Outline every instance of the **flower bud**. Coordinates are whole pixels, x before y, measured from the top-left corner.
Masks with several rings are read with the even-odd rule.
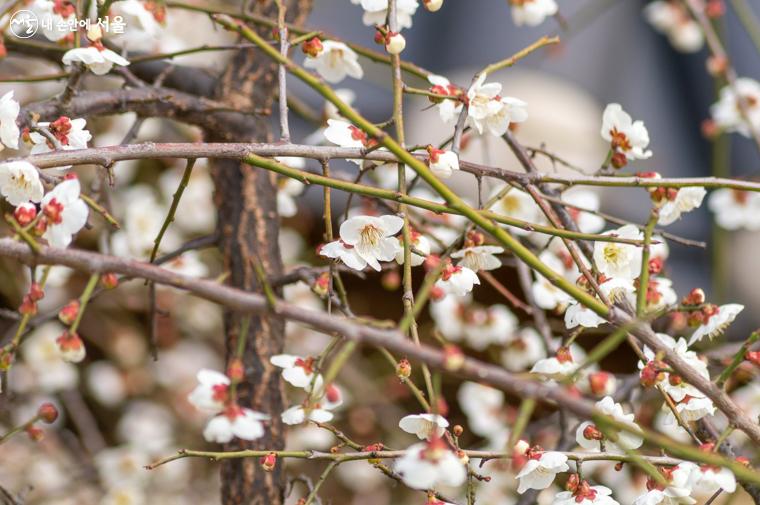
[[[307,41],[303,42],[302,47],[303,52],[310,57],[315,58],[323,51],[323,46],[321,41],[318,37],[314,37]]]
[[[339,388],[333,384],[327,386],[325,393],[325,396],[329,402],[334,403],[339,402],[342,396]]]
[[[227,369],[227,376],[234,382],[238,382],[242,381],[245,375],[245,368],[243,363],[241,359],[237,358],[232,358],[229,363]]]
[[[37,314],[38,308],[37,303],[31,299],[30,295],[25,295],[20,306],[18,310],[21,315],[25,315],[32,316]]]
[[[84,344],[77,333],[66,331],[56,339],[61,354],[61,358],[65,361],[73,363],[81,362],[86,357],[86,349]]]
[[[75,321],[79,313],[80,307],[80,303],[78,299],[74,299],[67,304],[59,311],[58,316],[59,320],[65,325],[69,326]]]
[[[704,119],[701,124],[700,127],[702,135],[707,139],[713,139],[717,137],[720,133],[720,129],[715,121],[711,119]]]
[[[700,288],[693,288],[686,297],[683,298],[682,303],[684,305],[691,306],[700,305],[705,303],[705,295],[704,291]]]
[[[324,272],[318,276],[313,285],[312,288],[315,292],[317,294],[322,297],[326,297],[328,294],[330,283],[330,272]]]
[[[627,158],[625,154],[621,152],[615,152],[611,158],[611,163],[614,168],[618,169],[622,168],[626,166],[628,162]]]
[[[706,67],[707,71],[710,75],[714,77],[718,77],[724,75],[728,68],[729,64],[727,58],[723,56],[710,56],[706,61]]]
[[[386,42],[385,47],[387,52],[392,55],[398,55],[405,49],[406,43],[405,39],[400,33],[394,32],[389,32],[386,38]]]
[[[381,284],[383,288],[389,291],[393,291],[397,290],[400,286],[402,281],[400,273],[397,269],[392,269],[383,274],[381,278]]]
[[[705,13],[709,18],[714,19],[721,17],[725,14],[726,9],[725,4],[722,0],[708,0],[708,1],[705,7]]]
[[[745,359],[750,362],[757,366],[760,366],[760,351],[747,351],[745,355]]]
[[[751,466],[750,461],[747,457],[741,456],[739,456],[735,458],[736,462],[744,466],[749,468]]]
[[[575,474],[571,474],[566,483],[565,489],[568,491],[574,492],[578,487],[580,484],[580,479],[577,473],[573,473]]]
[[[267,472],[271,472],[274,470],[276,463],[276,453],[270,453],[260,458],[260,463],[263,470]]]
[[[44,432],[41,428],[31,425],[25,428],[26,433],[32,441],[37,442],[43,440],[44,436]]]
[[[50,424],[54,422],[58,417],[59,413],[56,407],[51,403],[48,402],[41,404],[38,410],[37,415],[41,421]]]
[[[529,443],[527,441],[523,440],[518,440],[515,444],[513,450],[513,454],[524,455],[526,454],[530,447]]]
[[[117,287],[119,282],[117,275],[114,273],[106,273],[102,275],[100,280],[103,286],[107,289],[113,289]]]
[[[453,434],[457,437],[461,437],[464,431],[464,429],[461,425],[457,424],[452,429]]]
[[[439,10],[442,6],[443,2],[443,0],[423,0],[423,4],[425,8],[426,9],[431,12],[435,12]]]
[[[449,411],[448,403],[446,401],[441,395],[437,399],[437,406],[436,404],[437,409],[436,409],[439,415],[445,417],[448,415]]]
[[[372,453],[381,451],[384,449],[384,445],[380,442],[372,444],[365,446],[362,450],[362,452],[370,452]],[[379,458],[369,458],[367,461],[371,464],[379,464],[383,461]]]
[[[670,373],[668,377],[668,381],[671,386],[677,386],[683,383],[683,381],[682,377],[676,374]]]
[[[444,362],[443,364],[446,369],[450,371],[458,371],[464,364],[465,360],[465,356],[462,350],[458,346],[451,344],[444,345]]]
[[[467,465],[469,462],[469,456],[462,450],[456,450],[456,455],[462,465]]]
[[[600,430],[594,425],[590,424],[584,428],[583,433],[583,437],[588,440],[603,440],[604,436]]]
[[[412,370],[411,364],[407,358],[403,358],[399,360],[396,366],[396,374],[399,378],[404,379],[410,377]]]
[[[20,226],[24,227],[28,225],[36,218],[37,214],[37,209],[35,205],[27,202],[19,204],[14,211],[14,217]]]
[[[589,374],[588,379],[591,392],[597,396],[605,396],[610,395],[616,390],[616,378],[610,373],[602,371],[598,371]]]
[[[41,286],[37,282],[33,282],[30,287],[28,295],[32,301],[38,301],[44,298],[44,292]]]

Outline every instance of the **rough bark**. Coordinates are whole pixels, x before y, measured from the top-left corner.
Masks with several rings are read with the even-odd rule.
[[[212,175],[215,183],[221,248],[229,285],[247,290],[260,291],[252,260],[257,259],[270,277],[283,274],[278,242],[279,226],[276,201],[276,181],[274,173],[259,170],[235,160],[219,160],[213,164]],[[280,414],[284,409],[284,391],[280,376],[269,361],[270,356],[283,352],[285,326],[282,320],[257,316],[252,318],[244,352],[245,378],[238,388],[240,405],[269,414],[271,419],[265,436],[251,443],[237,439],[225,446],[225,450],[284,448],[284,434]],[[277,66],[255,49],[246,49],[237,53],[218,80],[214,98],[234,110],[269,109],[276,84]],[[284,502],[285,476],[281,465],[277,465],[274,472],[263,472],[258,461],[251,459],[230,459],[221,463],[222,501],[224,505],[256,504],[279,505]],[[249,128],[241,129],[239,124],[220,123],[218,128],[207,128],[208,140],[223,142],[257,142],[269,140],[268,119],[262,118],[253,121]],[[228,311],[225,315],[226,347],[228,361],[235,353],[239,335],[241,316]],[[304,20],[312,0],[288,0],[287,21],[297,23]],[[273,0],[249,2],[255,13],[277,18],[277,6]]]

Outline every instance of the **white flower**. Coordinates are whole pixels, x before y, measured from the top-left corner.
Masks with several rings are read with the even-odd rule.
[[[534,270],[535,280],[532,286],[532,293],[536,304],[541,308],[548,310],[552,310],[563,307],[574,299],[564,291],[556,286],[545,277]],[[553,271],[559,273],[563,273],[570,269],[577,273],[577,269],[572,266],[568,269],[561,259],[555,254],[548,250],[543,250],[539,256],[540,260]]]
[[[347,267],[357,270],[362,270],[367,266],[367,262],[359,255],[354,247],[346,244],[341,240],[337,240],[326,244],[319,248],[318,253],[320,255],[328,258],[337,259],[344,263]]]
[[[450,178],[453,173],[460,170],[458,154],[452,151],[437,149],[429,147],[429,167],[434,174],[440,178]]]
[[[599,211],[600,207],[600,200],[598,194],[590,190],[578,187],[565,191],[562,195],[563,201],[575,206],[592,211]],[[590,212],[580,211],[571,207],[567,207],[567,211],[570,216],[575,222],[579,230],[584,233],[596,233],[600,231],[604,228],[605,222],[604,218]]]
[[[436,105],[441,119],[445,124],[451,124],[455,123],[459,116],[464,105],[459,99],[443,99]],[[459,97],[462,92],[459,88],[451,84],[449,80],[442,76],[432,74],[428,76],[428,80],[432,86],[430,91],[443,95],[447,95],[455,97]]]
[[[88,147],[88,143],[92,138],[90,133],[86,128],[86,121],[84,118],[70,119],[66,116],[62,116],[54,122],[39,122],[38,126],[46,129],[56,138],[62,149],[66,150],[85,149]],[[37,132],[30,132],[30,139],[33,144],[31,154],[39,154],[53,151],[55,148],[45,136]]]
[[[325,387],[322,397],[310,405],[295,405],[282,412],[281,417],[284,423],[290,425],[295,425],[303,423],[308,420],[321,423],[326,423],[333,419],[334,415],[331,411],[343,404],[342,393],[338,387],[332,384]]]
[[[702,418],[709,415],[713,415],[716,409],[712,402],[709,398],[703,397],[696,398],[686,396],[684,400],[676,404],[676,409],[683,420],[688,422],[697,421]],[[666,412],[666,418],[664,422],[667,424],[676,424],[677,422],[671,410],[665,404],[662,409]]]
[[[162,27],[153,12],[146,8],[146,3],[138,0],[119,0],[110,5],[109,16],[123,16],[127,28],[124,33],[116,34],[109,30],[105,31],[105,36],[122,46],[132,50],[150,51],[162,32]]]
[[[642,252],[641,247],[635,245],[616,242],[608,242],[596,241],[594,245],[593,259],[600,273],[613,278],[633,279],[639,276],[641,270]],[[604,235],[627,239],[643,240],[643,233],[635,225],[626,225],[618,229],[605,232]]]
[[[661,503],[665,505],[692,505],[697,501],[690,497],[695,480],[696,474],[699,470],[697,466],[690,462],[683,462],[662,472],[668,481],[667,487],[657,484],[654,480],[649,480],[648,483],[653,489],[635,499],[632,505],[656,505]]]
[[[325,39],[322,43],[322,49],[316,57],[307,57],[304,62],[304,67],[314,69],[323,78],[330,83],[337,83],[343,80],[347,75],[360,80],[363,76],[363,70],[358,61],[358,57],[356,53],[344,43]]]
[[[466,480],[466,469],[460,460],[446,445],[439,437],[430,441],[413,445],[406,450],[405,454],[396,461],[394,468],[396,472],[400,474],[403,482],[409,487],[422,490],[433,489],[439,486],[459,486]]]
[[[280,178],[280,181],[277,193],[277,204],[278,214],[283,217],[292,217],[296,215],[298,211],[298,207],[294,197],[298,196],[304,191],[305,185],[298,180],[288,177]]]
[[[353,247],[358,255],[370,266],[377,271],[381,271],[380,261],[392,261],[395,257],[400,248],[399,241],[393,236],[400,231],[403,225],[403,219],[395,215],[373,216],[353,216],[340,225],[340,238],[345,245]]]
[[[436,281],[435,286],[441,290],[445,294],[453,294],[457,296],[463,296],[472,291],[474,285],[479,285],[480,281],[475,272],[468,268],[459,265],[455,266],[451,265],[447,265],[444,269],[440,278]]]
[[[700,51],[704,43],[704,35],[699,25],[692,17],[683,5],[678,2],[663,0],[655,0],[647,5],[643,12],[646,19],[656,30],[666,35],[674,48],[679,51],[688,53]]]
[[[431,244],[429,239],[415,230],[410,230],[411,238],[411,245],[416,250],[422,254],[411,252],[411,262],[412,266],[418,266],[424,263],[425,259],[431,252]],[[398,241],[399,239],[400,248],[395,258],[398,263],[402,265],[404,264],[404,260],[403,237],[399,236]]]
[[[4,163],[0,163],[0,194],[5,197],[10,204],[14,206],[27,202],[38,202],[43,198],[44,190],[37,169],[31,163],[24,161],[11,161]]]
[[[297,356],[285,354],[271,356],[270,361],[273,365],[283,369],[282,375],[284,380],[294,386],[309,391],[313,380],[317,389],[321,387],[321,376],[314,377],[314,373],[315,359],[311,357],[304,358]]]
[[[710,377],[706,361],[702,360],[696,352],[688,350],[688,344],[686,340],[680,337],[677,341],[668,335],[663,333],[655,333],[659,340],[667,347],[671,349],[693,369],[700,375],[709,381]],[[703,398],[705,395],[700,390],[683,380],[678,375],[678,379],[670,380],[670,372],[661,371],[661,378],[658,382],[675,402],[681,402],[686,396]],[[646,345],[643,349],[644,354],[651,366],[655,366],[656,353]],[[641,375],[644,374],[645,363],[639,362],[638,368],[642,370]]]
[[[501,361],[505,368],[512,372],[521,372],[531,367],[538,361],[546,357],[546,350],[540,335],[533,327],[525,327],[518,332],[517,337],[506,345],[501,357]]]
[[[21,351],[25,364],[30,369],[39,388],[44,392],[50,392],[63,391],[76,387],[78,380],[77,367],[63,360],[56,339],[65,329],[56,322],[49,322],[35,329],[22,342]],[[10,369],[12,374],[15,368]]]
[[[727,85],[720,90],[719,100],[710,107],[710,113],[717,126],[729,132],[737,132],[746,137],[750,136],[751,130],[760,127],[760,83],[753,79],[744,77],[736,79],[735,86]],[[739,96],[743,96],[749,122],[743,117],[734,88],[738,91]]]
[[[727,493],[733,493],[736,489],[736,480],[732,471],[726,468],[703,465],[698,468],[694,473],[696,480],[694,487],[695,492],[709,497],[720,489]]]
[[[740,191],[726,188],[721,188],[712,192],[708,200],[708,207],[715,215],[715,221],[721,227],[728,230],[736,230],[742,228],[750,230],[755,230],[760,229],[760,193]]]
[[[388,0],[351,0],[351,4],[360,5],[365,11],[362,22],[366,26],[370,26],[385,25],[387,18]],[[417,0],[397,0],[397,22],[400,29],[411,28],[412,24],[412,17],[415,13],[419,5]]]
[[[601,132],[602,138],[610,143],[613,150],[624,153],[628,160],[646,159],[652,156],[652,151],[645,150],[649,143],[649,134],[642,121],[632,121],[631,116],[623,110],[619,104],[611,103],[604,109]]]
[[[57,185],[54,189],[45,195],[41,202],[41,206],[47,221],[47,227],[42,236],[53,247],[65,248],[71,243],[73,235],[77,233],[85,224],[88,218],[89,210],[86,204],[80,197],[80,184],[78,179],[66,179]]]
[[[20,131],[16,122],[20,109],[18,102],[13,99],[14,91],[12,90],[3,95],[0,99],[0,141],[6,146],[13,149],[18,149],[18,142]]]
[[[499,201],[494,204],[493,209],[495,212],[530,223],[543,224],[545,218],[540,208],[529,194],[521,190],[515,189],[510,189]],[[510,227],[509,230],[516,235],[524,236],[530,234],[531,232],[522,228]],[[490,196],[494,196],[501,191],[501,187]]]
[[[487,307],[472,307],[465,314],[466,321],[464,331],[467,342],[474,349],[480,351],[485,350],[490,344],[503,344],[510,340],[517,326],[517,318],[505,305],[495,304]],[[450,295],[445,298],[455,298]]]
[[[416,435],[419,439],[424,440],[435,437],[439,438],[443,436],[445,429],[449,426],[449,422],[443,417],[439,415],[423,413],[424,414],[412,415],[406,416],[399,421],[399,427],[405,432]]]
[[[557,474],[569,470],[567,463],[567,457],[561,453],[548,451],[540,453],[534,453],[530,455],[528,460],[522,468],[516,477],[519,482],[518,493],[522,494],[529,489],[533,489],[540,490],[545,489],[551,485]]]
[[[393,33],[388,36],[385,44],[385,48],[388,53],[392,55],[397,55],[401,53],[405,49],[406,45],[406,41],[404,37],[399,33]]]
[[[586,307],[572,298],[564,314],[564,321],[567,329],[572,329],[578,326],[589,328],[595,328],[605,323],[605,319],[601,317],[592,310]]]
[[[228,399],[230,380],[226,375],[216,371],[208,369],[200,369],[196,376],[198,384],[195,388],[188,396],[188,401],[199,410],[216,413],[222,411]]]
[[[505,400],[503,392],[491,387],[472,382],[464,382],[458,390],[457,398],[462,410],[468,418],[468,422],[473,433],[485,437],[492,437],[504,431],[506,424],[506,419],[504,405]]]
[[[121,66],[128,66],[130,62],[115,52],[102,46],[98,47],[92,45],[85,48],[77,48],[71,49],[64,54],[62,61],[64,65],[70,65],[76,62],[81,62],[96,75],[104,75],[111,71],[114,64]]]
[[[636,434],[621,430],[610,430],[615,436],[615,440],[607,439],[596,427],[592,422],[586,421],[581,424],[576,431],[576,440],[578,444],[586,450],[597,451],[601,451],[601,443],[603,440],[606,450],[614,452],[622,452],[626,450],[636,449],[642,445],[643,439]],[[602,413],[607,415],[619,422],[625,424],[638,431],[641,430],[634,421],[634,415],[625,413],[621,404],[615,402],[612,397],[606,395],[603,399],[596,403],[595,408]],[[592,434],[596,435],[588,438]]]
[[[510,0],[511,8],[511,14],[514,24],[518,26],[536,26],[542,23],[547,17],[555,15],[558,11],[558,6],[555,0]]]
[[[701,204],[706,193],[705,189],[701,187],[686,187],[678,190],[674,200],[667,200],[659,211],[659,215],[658,224],[663,225],[668,225],[676,221],[682,214],[698,208]]]
[[[466,247],[451,254],[451,258],[461,258],[457,265],[466,267],[475,272],[482,270],[493,270],[501,267],[501,260],[494,255],[504,253],[503,247],[482,245],[478,246]]]
[[[330,142],[339,146],[349,148],[363,148],[368,146],[369,142],[366,134],[357,127],[347,121],[340,119],[327,119],[327,126],[323,132],[324,137]],[[361,166],[363,159],[350,159],[348,160]]]
[[[58,2],[47,0],[35,0],[30,9],[34,14],[38,21],[39,26],[43,35],[50,41],[57,42],[61,40],[72,33],[72,28],[77,21],[76,16],[76,9],[74,5],[69,2]]]
[[[553,357],[541,359],[532,367],[531,372],[542,375],[548,378],[559,379],[573,374],[580,364],[575,362],[569,348],[561,347]]]
[[[262,422],[269,419],[268,415],[247,408],[243,408],[233,405],[225,409],[224,413],[213,418],[209,421],[203,432],[204,439],[209,442],[228,443],[235,437],[246,440],[254,440],[264,436],[264,428]]]
[[[512,122],[518,123],[527,120],[527,104],[521,100],[510,97],[499,97],[502,87],[500,83],[485,83],[486,74],[482,74],[470,88],[467,93],[468,99],[468,121],[481,135],[486,130],[491,134],[498,137],[504,134]]]
[[[575,492],[567,491],[559,492],[555,497],[551,505],[620,505],[610,496],[612,492],[610,489],[604,486],[589,486],[584,480]]]
[[[694,331],[689,341],[689,345],[692,345],[706,336],[711,339],[718,335],[722,334],[725,329],[729,326],[744,308],[744,306],[739,304],[728,304],[717,307],[717,312],[709,316],[703,315],[707,320]]]

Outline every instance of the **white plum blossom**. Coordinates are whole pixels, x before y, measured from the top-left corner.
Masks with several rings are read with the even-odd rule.
[[[510,97],[501,97],[502,84],[496,83],[485,83],[486,74],[481,74],[467,92],[468,102],[468,122],[482,135],[485,131],[497,137],[504,134],[511,123],[519,123],[527,120],[527,105],[524,101]]]
[[[760,82],[750,78],[737,78],[733,86],[727,85],[720,90],[718,101],[710,107],[710,114],[718,127],[728,132],[737,132],[746,137],[750,137],[752,130],[757,130],[760,126]],[[746,107],[747,118],[744,117],[739,104],[736,91],[741,96]]]
[[[483,350],[492,344],[504,344],[510,340],[517,326],[517,318],[505,305],[495,304],[485,307],[474,304],[469,296],[461,297],[450,295],[430,304],[430,313],[436,324],[438,331],[449,340],[457,342],[463,339],[475,350]]]
[[[9,161],[11,162],[0,163],[0,193],[11,205],[16,206],[28,202],[38,202],[43,198],[44,190],[43,186],[40,180],[37,168],[30,163],[25,161]]]
[[[760,229],[760,193],[743,191],[726,188],[721,188],[712,192],[708,199],[708,207],[715,215],[715,221],[722,228],[729,230],[736,230],[740,229],[755,230]]]
[[[562,200],[572,205],[566,208],[569,215],[575,222],[579,230],[584,233],[596,233],[600,231],[604,228],[605,220],[601,216],[571,207],[574,206],[591,211],[600,211],[600,200],[597,193],[590,190],[576,187],[566,191],[562,195]]]
[[[709,381],[710,377],[707,363],[701,359],[697,353],[688,349],[688,344],[686,340],[682,338],[676,340],[668,335],[663,333],[655,333],[660,342],[672,350],[693,369],[700,375]],[[656,377],[660,380],[656,381],[675,402],[682,402],[687,396],[701,398],[706,396],[700,390],[680,378],[680,376],[676,376],[671,380],[671,373],[666,371],[654,370],[659,373]],[[656,353],[646,345],[643,352],[648,361],[647,364],[639,362],[639,367],[642,371],[640,375],[643,377],[649,372],[644,370],[648,364],[651,367],[657,366],[656,360]]]
[[[639,276],[641,269],[642,248],[636,245],[617,242],[596,241],[594,245],[593,258],[599,272],[609,277],[627,279],[631,280]],[[643,240],[643,234],[635,225],[624,225],[620,229],[604,232],[603,235],[626,239]]]
[[[571,350],[566,347],[560,347],[557,351],[555,356],[537,361],[532,368],[530,372],[552,379],[560,379],[572,375],[581,364],[574,361]]]
[[[440,118],[444,124],[451,124],[455,123],[464,105],[459,98],[462,94],[462,90],[456,86],[451,84],[449,80],[442,76],[432,74],[428,76],[428,80],[431,85],[430,90],[436,94],[457,97],[457,99],[441,99],[436,105]]]
[[[457,398],[462,410],[467,417],[470,428],[474,434],[489,438],[496,437],[504,431],[506,426],[505,408],[505,400],[503,392],[494,388],[473,382],[464,382],[460,387],[457,394]]]
[[[467,472],[459,457],[439,438],[434,438],[429,441],[416,444],[411,446],[406,450],[404,455],[397,460],[393,469],[400,475],[404,484],[414,489],[427,490],[442,486],[459,486],[465,481]]]
[[[314,57],[308,56],[304,62],[304,67],[316,70],[317,73],[328,82],[334,84],[340,82],[348,76],[358,79],[363,78],[363,68],[359,65],[357,54],[349,47],[345,43],[331,40],[325,40],[321,42],[321,51]]]
[[[674,200],[666,200],[659,210],[658,224],[663,225],[667,225],[671,224],[680,218],[681,214],[692,211],[700,206],[706,194],[706,190],[701,187],[686,187],[678,190]]]
[[[458,296],[463,296],[472,291],[474,285],[479,285],[480,281],[475,272],[468,268],[459,265],[455,266],[449,264],[443,270],[440,278],[436,281],[435,286],[445,294],[452,294]]]
[[[400,217],[392,215],[376,216],[363,215],[352,217],[343,222],[340,227],[340,240],[346,246],[353,247],[357,255],[371,267],[377,271],[381,271],[380,261],[393,261],[400,248],[399,241],[393,236],[401,230],[404,221]]]
[[[694,464],[690,462],[683,462],[673,467],[660,469],[668,482],[667,485],[661,485],[652,479],[648,480],[648,488],[651,488],[648,492],[638,497],[634,500],[633,505],[657,505],[661,503],[665,505],[692,505],[696,503],[695,499],[691,498],[692,489],[695,482],[695,473],[699,471],[698,467]]]
[[[715,312],[711,315],[703,314],[703,319],[707,319],[694,332],[690,338],[689,345],[692,345],[706,336],[711,339],[723,333],[726,328],[730,325],[744,308],[742,304],[727,304],[716,308]]]
[[[611,497],[612,490],[604,486],[589,486],[587,482],[583,481],[575,491],[563,491],[558,493],[555,497],[551,505],[619,505],[619,503]]]
[[[429,157],[429,167],[434,174],[440,178],[450,178],[453,173],[460,170],[459,163],[459,156],[453,151],[437,149],[430,146],[428,147]]]
[[[188,401],[199,410],[216,413],[222,411],[228,399],[230,380],[226,375],[216,371],[208,369],[200,369],[196,376],[198,384],[188,396]]]
[[[310,404],[305,403],[300,405],[296,405],[289,408],[282,412],[281,417],[282,421],[288,425],[296,425],[304,423],[308,420],[323,423],[331,421],[334,417],[333,410],[343,404],[343,394],[337,386],[331,384],[324,387],[324,391],[321,397],[316,399]]]
[[[5,146],[14,149],[18,149],[18,142],[20,134],[19,128],[16,122],[20,109],[19,103],[13,98],[14,94],[13,89],[0,97],[0,141],[3,145],[0,145],[0,151]]]
[[[529,194],[521,190],[512,188],[494,204],[492,208],[495,212],[530,223],[541,224],[545,223],[545,218],[540,208]],[[531,233],[531,232],[522,228],[513,227],[509,227],[510,232],[516,235],[525,236]],[[497,190],[490,196],[495,198],[501,191],[501,187]]]
[[[351,4],[360,5],[364,9],[363,24],[367,26],[385,25],[388,14],[388,0],[351,0]],[[412,18],[419,6],[418,0],[398,0],[396,5],[397,13],[397,21],[399,29],[411,28],[412,24]]]
[[[147,51],[152,49],[152,47],[159,38],[163,29],[160,20],[161,13],[146,8],[149,3],[136,0],[119,0],[111,4],[109,11],[111,16],[121,16],[128,28],[121,34],[112,33],[109,29],[104,35],[116,43],[131,50],[140,50]]]
[[[337,240],[321,246],[318,250],[319,255],[329,258],[339,260],[350,268],[357,270],[362,270],[367,266],[367,262],[359,255],[354,247],[346,244],[341,240]]]
[[[102,46],[102,44],[95,44],[87,47],[73,48],[66,52],[63,56],[62,61],[64,65],[71,65],[77,62],[81,62],[91,71],[96,75],[104,75],[111,71],[113,65],[124,66],[128,66],[130,62],[115,52]]]
[[[516,477],[519,483],[517,491],[521,494],[530,489],[542,490],[550,486],[553,482],[557,474],[569,470],[567,463],[567,456],[561,453],[551,451],[541,452],[529,450],[527,456],[529,458]]]
[[[369,141],[366,134],[357,127],[347,121],[340,119],[327,119],[327,126],[323,132],[324,137],[330,142],[339,146],[349,148],[363,148],[369,146]],[[363,159],[350,159],[348,160],[361,166]]]
[[[308,357],[304,358],[297,356],[286,354],[271,356],[270,361],[273,365],[283,369],[282,374],[284,380],[295,387],[304,389],[309,391],[313,382],[316,389],[321,387],[322,381],[320,375],[314,376],[315,371],[316,361],[313,357]]]
[[[52,122],[39,122],[38,127],[47,129],[56,139],[63,150],[87,149],[88,143],[92,138],[92,134],[86,129],[86,120],[83,118],[69,119],[66,115]],[[50,142],[47,137],[37,132],[30,132],[30,139],[33,144],[31,154],[39,154],[51,152],[57,147]]]
[[[63,181],[43,197],[41,204],[42,211],[46,219],[47,226],[42,236],[53,247],[66,248],[71,242],[73,237],[86,223],[89,213],[89,209],[85,203],[80,197],[80,184],[77,178],[72,178]]]
[[[262,422],[268,420],[270,416],[247,408],[243,408],[235,405],[231,405],[226,408],[223,413],[211,419],[203,431],[203,435],[206,441],[220,443],[227,443],[236,437],[245,440],[254,440],[264,436],[264,428]]]
[[[610,143],[612,149],[625,155],[628,160],[646,159],[652,156],[652,152],[646,149],[649,143],[649,133],[641,120],[633,121],[630,115],[624,111],[618,103],[611,103],[604,109],[601,132],[602,138]]]
[[[521,329],[511,341],[506,345],[501,357],[501,361],[505,368],[512,372],[521,372],[531,367],[540,360],[546,357],[546,350],[540,334],[533,327],[526,327]]]
[[[298,196],[305,190],[305,185],[301,182],[295,179],[289,177],[285,177],[280,179],[277,195],[277,204],[278,214],[283,217],[294,217],[298,212],[298,207],[294,197]]]
[[[556,286],[545,277],[536,271],[534,271],[535,279],[531,289],[535,303],[541,308],[548,310],[560,309],[570,303],[573,299],[570,295]],[[570,277],[578,278],[578,269],[572,261],[569,265],[564,262],[554,253],[548,249],[541,252],[539,259],[548,267],[553,271],[561,274],[566,278],[568,277],[567,272],[571,272]]]
[[[431,252],[431,244],[429,238],[414,230],[410,230],[411,240],[410,244],[414,249],[411,253],[411,262],[412,266],[418,266],[424,263],[425,259]],[[402,265],[404,264],[404,260],[403,237],[398,237],[400,248],[395,258],[398,263]],[[418,252],[423,254],[416,254]]]
[[[537,26],[544,22],[545,18],[555,15],[558,11],[558,6],[555,0],[509,0],[511,11],[512,20],[516,26]]]
[[[482,270],[493,270],[501,267],[501,260],[494,255],[505,253],[501,246],[475,245],[453,252],[451,255],[452,258],[461,259],[458,263],[459,266],[466,267],[475,272]]]
[[[658,31],[667,36],[672,46],[680,52],[690,53],[699,51],[704,44],[704,35],[699,25],[693,18],[686,8],[680,2],[668,0],[655,0],[647,5],[643,11],[646,20]]]
[[[76,7],[70,2],[57,2],[49,0],[35,0],[29,7],[31,11],[38,21],[38,25],[43,36],[52,42],[56,42],[60,41],[72,33],[72,28],[77,23],[76,14]]]
[[[613,452],[622,452],[628,450],[636,449],[642,445],[643,439],[634,433],[622,430],[609,430],[615,434],[615,441],[608,439],[591,421],[585,421],[576,429],[576,441],[583,449],[594,451],[601,451],[601,442],[603,442],[606,450]],[[612,397],[606,396],[595,404],[596,409],[619,422],[624,424],[636,431],[640,430],[639,426],[634,422],[634,414],[626,414],[621,404],[615,402]]]
[[[406,416],[399,421],[399,427],[405,432],[416,435],[420,440],[425,440],[437,437],[438,438],[442,437],[449,423],[444,417],[434,414],[422,413],[424,414],[412,415]]]
[[[706,496],[711,496],[719,490],[729,493],[734,493],[736,489],[736,480],[732,471],[727,468],[708,465],[703,465],[695,469],[693,476],[695,477],[694,492]]]
[[[676,403],[676,409],[682,419],[688,422],[697,421],[709,415],[713,415],[716,409],[713,403],[709,398],[703,397],[695,397],[685,396],[683,401]],[[663,423],[671,425],[678,423],[671,410],[665,405],[662,410],[666,412],[666,417]]]
[[[567,329],[572,329],[579,326],[587,328],[595,328],[605,323],[605,319],[601,317],[592,310],[586,307],[572,298],[569,305],[568,305],[564,315],[564,321]]]

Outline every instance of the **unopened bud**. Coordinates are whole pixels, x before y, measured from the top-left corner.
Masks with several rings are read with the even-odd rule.
[[[86,357],[86,349],[83,342],[77,333],[66,331],[56,339],[61,354],[61,358],[65,361],[73,363],[81,362]]]
[[[616,380],[613,374],[602,371],[598,371],[589,374],[588,379],[590,389],[593,394],[597,396],[606,396],[612,394],[616,388]]]
[[[725,14],[726,8],[723,0],[708,0],[708,1],[705,7],[705,13],[709,18],[714,19],[722,17]]]
[[[19,204],[14,211],[14,217],[20,226],[24,227],[28,225],[36,218],[37,214],[37,209],[35,205],[27,202]]]
[[[239,382],[243,380],[245,375],[245,368],[243,363],[241,359],[237,358],[230,359],[227,369],[227,376],[234,382]]]
[[[323,45],[321,41],[318,37],[313,37],[311,40],[305,41],[302,45],[302,51],[310,57],[315,58],[323,51]]]
[[[683,383],[683,381],[682,377],[676,374],[669,374],[668,379],[669,384],[673,386],[677,386]]]
[[[31,299],[30,295],[25,295],[22,300],[22,302],[18,310],[21,315],[28,316],[32,316],[37,314],[38,308],[37,303]]]
[[[263,470],[267,472],[272,472],[276,465],[276,453],[270,453],[260,458],[260,463]]]
[[[700,288],[693,288],[686,297],[683,298],[682,303],[684,305],[691,306],[700,305],[705,303],[705,295],[704,291]]]
[[[405,48],[406,44],[405,38],[400,33],[396,33],[390,32],[386,38],[386,42],[385,46],[386,50],[389,54],[396,55],[400,54]]]
[[[469,462],[469,456],[462,450],[456,450],[456,455],[462,465],[467,465]]]
[[[760,366],[760,351],[747,351],[745,355],[745,359],[750,362],[757,366]]]
[[[397,269],[393,269],[386,272],[381,278],[381,284],[383,288],[389,291],[394,291],[398,289],[401,284],[401,275]]]
[[[32,301],[38,301],[44,298],[44,292],[41,286],[37,282],[33,282],[30,287],[28,295]]]
[[[454,435],[457,437],[461,437],[464,431],[464,428],[460,425],[458,424],[454,426],[452,430]]]
[[[325,393],[325,396],[329,402],[334,403],[339,402],[341,398],[341,393],[339,388],[333,384],[327,386]]]
[[[628,162],[627,158],[625,154],[621,152],[615,152],[611,158],[611,163],[614,168],[618,169],[622,168],[626,166]]]
[[[584,438],[588,440],[604,440],[604,435],[595,425],[591,424],[584,428],[582,433]]]
[[[411,376],[412,370],[411,364],[407,358],[403,358],[399,360],[396,366],[396,375],[400,378],[405,379]]]
[[[116,273],[106,273],[102,275],[100,280],[103,286],[107,289],[113,289],[117,287],[119,282]]]
[[[53,423],[58,417],[59,413],[56,407],[52,403],[46,402],[41,405],[38,410],[37,415],[39,419],[48,424]]]
[[[44,439],[44,431],[40,428],[32,425],[25,427],[25,430],[30,439],[35,442],[38,442]]]
[[[750,467],[750,461],[747,457],[741,456],[739,456],[735,458],[736,462],[746,467]]]
[[[319,296],[323,297],[327,296],[329,290],[330,282],[330,272],[324,272],[318,276],[313,285],[313,289]]]
[[[724,75],[729,65],[727,58],[723,56],[710,56],[706,61],[706,67],[707,71],[710,75],[714,77],[718,77]]]
[[[80,307],[80,303],[78,299],[74,299],[67,304],[59,311],[58,316],[59,320],[65,325],[70,326],[76,319],[79,313]]]
[[[450,371],[458,371],[464,364],[465,360],[465,356],[462,350],[458,346],[451,344],[444,345],[444,367]]]
[[[426,9],[431,12],[435,12],[439,10],[442,6],[443,2],[443,0],[423,0],[423,4],[425,8]]]

